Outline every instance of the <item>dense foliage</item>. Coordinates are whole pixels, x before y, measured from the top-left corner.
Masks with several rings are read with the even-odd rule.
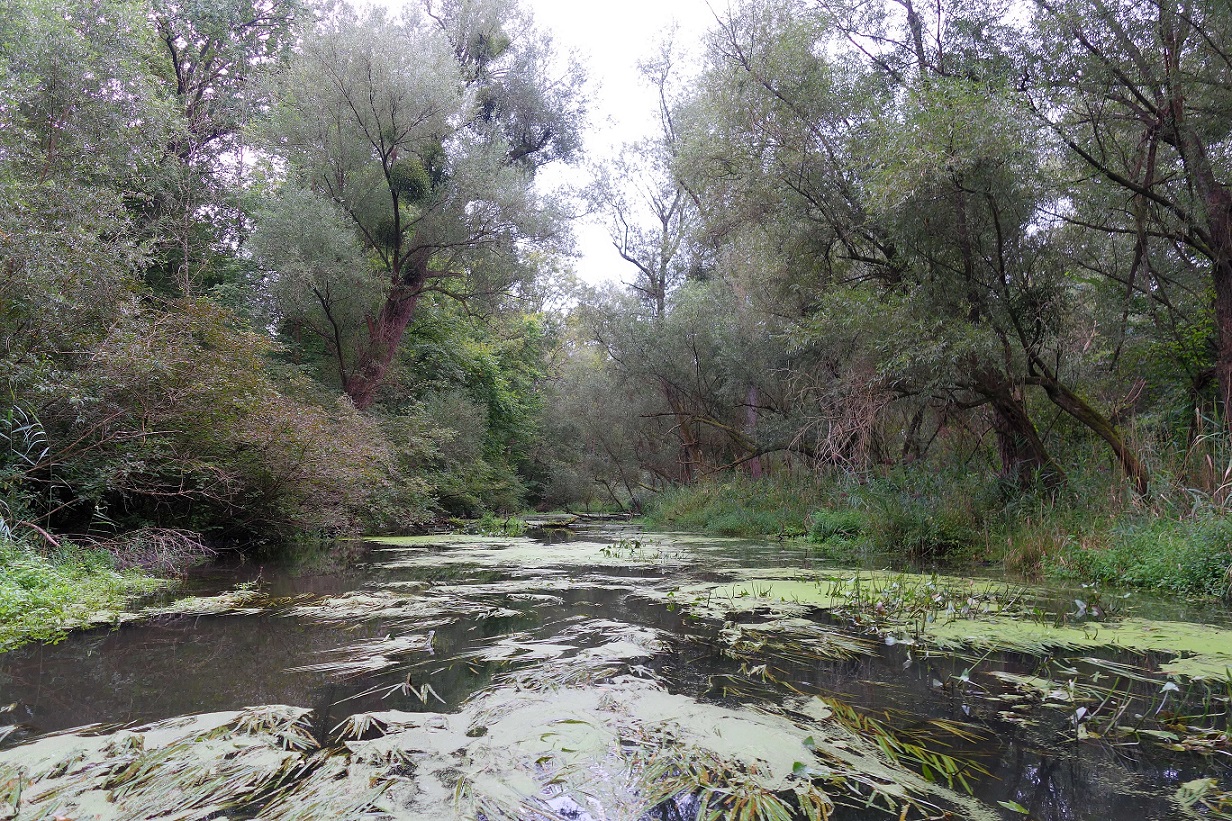
[[[699,486],[697,494],[661,497],[657,508],[718,521],[708,480],[725,477],[724,492],[767,499],[724,530],[811,531],[820,542],[866,542],[919,554],[965,551],[996,536],[1038,565],[1043,553],[1085,573],[1124,574],[1116,557],[1070,549],[1090,527],[1040,528],[1040,519],[1094,509],[1116,545],[1149,542],[1155,517],[1187,529],[1215,565],[1228,558],[1221,525],[1232,484],[1227,412],[1232,393],[1232,20],[1218,0],[1136,4],[1085,0],[1007,4],[743,0],[717,15],[695,72],[669,41],[644,66],[659,101],[659,133],[630,147],[596,176],[589,202],[609,223],[616,251],[629,263],[629,285],[581,289],[560,276],[570,209],[535,182],[541,167],[578,157],[584,123],[584,75],[512,1],[414,2],[398,14],[297,0],[20,0],[0,9],[0,333],[0,522],[21,538],[101,538],[143,527],[189,528],[215,540],[411,525],[435,517],[541,505],[638,508],[660,491]]]
[[[409,525],[443,514],[521,507],[544,482],[534,461],[540,381],[551,336],[535,294],[535,271],[568,234],[552,202],[533,187],[535,169],[574,153],[581,116],[580,72],[572,71],[528,16],[510,4],[458,2],[411,9],[398,17],[290,0],[23,0],[0,9],[0,327],[0,535],[54,546],[60,533],[115,547],[114,535],[162,526],[193,530],[216,542]]]
[[[1039,3],[1031,7],[946,2],[923,8],[905,0],[866,5],[788,0],[747,0],[721,15],[709,37],[699,74],[682,84],[669,50],[646,71],[662,102],[661,135],[620,162],[627,197],[609,198],[613,241],[632,266],[630,295],[603,295],[589,301],[587,333],[620,402],[637,396],[634,427],[658,446],[624,453],[607,468],[633,492],[725,473],[800,472],[869,479],[902,467],[972,473],[1000,486],[1003,498],[1101,483],[1119,504],[1171,515],[1224,508],[1229,486],[1225,404],[1228,326],[1222,294],[1232,228],[1232,76],[1226,16],[1215,3],[1147,4]]]

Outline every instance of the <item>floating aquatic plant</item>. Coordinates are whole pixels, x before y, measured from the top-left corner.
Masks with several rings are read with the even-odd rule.
[[[112,734],[68,733],[0,753],[0,783],[9,816],[202,819],[234,814],[267,819],[323,819],[363,817],[547,818],[600,806],[621,817],[635,818],[668,800],[700,808],[702,818],[781,819],[796,817],[827,820],[838,805],[878,806],[897,817],[928,817],[948,807],[974,819],[994,817],[975,802],[916,776],[883,750],[826,713],[787,716],[707,704],[669,693],[653,680],[617,676],[598,686],[554,686],[543,680],[532,690],[507,682],[478,696],[454,714],[388,712],[352,717],[335,728],[339,743],[322,750],[307,731],[308,711],[290,707],[268,707],[179,719]]]
[[[0,784],[17,785],[9,790],[9,817],[126,819],[157,818],[206,819],[264,802],[302,777],[313,760],[309,754],[316,746],[304,722],[310,711],[296,707],[270,706],[177,719],[127,731],[96,736],[79,732],[56,735],[0,752]]]

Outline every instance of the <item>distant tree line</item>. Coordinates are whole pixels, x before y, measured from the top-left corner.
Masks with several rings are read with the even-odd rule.
[[[1232,406],[1232,15],[1223,0],[1133,3],[1104,0],[1038,0],[1030,4],[844,0],[745,0],[716,16],[697,75],[681,76],[684,63],[670,41],[645,71],[661,102],[659,134],[628,149],[600,184],[616,250],[631,263],[632,288],[596,292],[580,311],[579,343],[565,367],[567,380],[608,397],[593,417],[576,421],[595,480],[624,496],[732,471],[838,471],[859,475],[920,463],[985,473],[1008,491],[1054,493],[1079,472],[1099,472],[1128,499],[1224,504],[1232,484],[1227,408]]]

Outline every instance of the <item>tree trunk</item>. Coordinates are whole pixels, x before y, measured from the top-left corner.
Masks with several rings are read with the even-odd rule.
[[[693,415],[687,412],[674,387],[664,379],[660,379],[660,388],[665,399],[668,403],[676,420],[677,434],[681,443],[681,480],[687,483],[692,483],[698,471],[704,468],[704,461],[700,444],[693,428],[694,424]]]
[[[365,410],[373,404],[411,320],[431,273],[429,267],[431,248],[421,245],[401,258],[395,249],[395,264],[391,276],[391,287],[377,317],[367,316],[368,343],[360,352],[355,365],[343,388],[358,410]]]
[[[1188,119],[1193,104],[1183,93],[1185,79],[1181,67],[1183,35],[1178,29],[1177,20],[1164,4],[1160,6],[1160,29],[1165,43],[1164,62],[1170,95],[1167,104],[1167,124],[1172,132],[1185,169],[1187,180],[1201,203],[1207,236],[1199,249],[1211,260],[1211,276],[1215,294],[1214,305],[1217,339],[1217,358],[1215,367],[1226,428],[1232,418],[1232,190],[1218,177],[1201,132]]]
[[[1232,191],[1217,178],[1204,143],[1198,134],[1181,119],[1184,100],[1174,100],[1172,108],[1175,113],[1177,142],[1189,179],[1201,202],[1205,217],[1206,241],[1200,249],[1211,261],[1211,276],[1214,289],[1214,307],[1217,341],[1217,355],[1215,367],[1226,428],[1232,421]]]
[[[1215,373],[1219,387],[1225,427],[1232,425],[1232,197],[1226,188],[1221,187],[1206,197],[1213,255],[1212,264],[1212,276],[1214,288],[1214,309],[1217,338],[1217,354]]]
[[[1048,453],[1024,405],[1020,390],[998,375],[986,375],[982,380],[978,390],[990,403],[993,413],[993,425],[1002,464],[1002,478],[1014,481],[1019,487],[1026,488],[1039,484],[1051,491],[1066,481],[1064,472]]]
[[[756,432],[758,421],[758,404],[760,400],[758,388],[750,384],[746,396],[746,416],[745,433],[751,442],[756,442]],[[763,477],[763,467],[760,455],[753,455],[748,462],[748,471],[752,478],[759,479]]]
[[[346,381],[344,389],[358,410],[365,410],[373,404],[416,308],[422,289],[401,287],[393,290],[387,298],[377,317],[368,322],[369,341],[360,354],[356,366]]]
[[[1043,369],[1043,375],[1034,378],[1033,382],[1041,386],[1054,404],[1096,434],[1110,446],[1123,470],[1133,483],[1136,494],[1141,498],[1147,497],[1149,490],[1149,472],[1126,443],[1111,421],[1062,383],[1048,369]]]

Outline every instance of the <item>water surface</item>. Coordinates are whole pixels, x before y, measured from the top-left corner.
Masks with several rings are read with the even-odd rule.
[[[652,657],[638,661],[639,675],[653,676],[672,693],[711,704],[776,708],[787,700],[814,695],[837,700],[915,740],[977,764],[981,773],[970,780],[974,795],[1005,818],[1022,818],[1008,805],[1019,804],[1040,820],[1181,817],[1172,795],[1181,784],[1208,776],[1229,784],[1225,753],[1177,754],[1131,739],[1080,738],[1073,709],[1062,704],[1024,710],[1025,721],[1010,720],[996,696],[1008,688],[994,673],[1057,676],[1057,670],[1090,670],[1090,653],[930,652],[902,643],[889,644],[843,618],[813,610],[809,619],[867,641],[871,652],[844,658],[826,657],[794,643],[791,636],[733,644],[730,620],[702,615],[675,596],[688,585],[732,579],[751,568],[781,573],[825,566],[806,544],[643,534],[633,528],[608,526],[575,534],[552,531],[531,545],[523,540],[420,540],[401,545],[347,546],[343,558],[312,567],[249,563],[209,569],[188,582],[192,592],[206,596],[242,583],[266,593],[262,612],[250,615],[160,616],[143,623],[73,634],[57,645],[29,646],[0,656],[0,703],[11,705],[0,721],[17,727],[6,746],[82,725],[134,725],[186,715],[272,703],[311,707],[314,733],[323,741],[347,715],[387,710],[450,712],[519,671],[549,671],[564,659],[610,643],[617,625],[653,629],[666,638]],[[1181,619],[1195,617],[1194,607],[1136,596],[1115,601],[1121,608]],[[1141,697],[1140,711],[1157,708],[1158,682],[1127,683],[1123,698]],[[1039,594],[1040,606],[1062,612],[1082,591],[1056,590]],[[1098,657],[1149,669],[1158,659],[1109,651]],[[754,612],[742,616],[746,628],[773,616]],[[1226,622],[1225,613],[1205,607],[1199,615]],[[679,801],[655,817],[688,812]]]

